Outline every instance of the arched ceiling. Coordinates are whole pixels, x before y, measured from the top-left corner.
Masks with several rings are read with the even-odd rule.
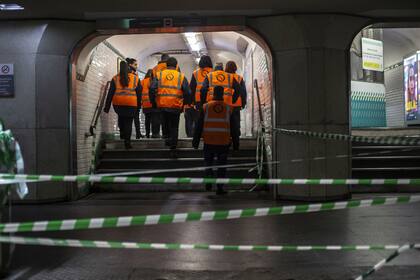
[[[110,43],[125,55],[129,57],[137,58],[140,62],[142,68],[149,68],[151,63],[155,63],[158,58],[150,60],[150,56],[157,53],[178,50],[190,51],[184,39],[182,34],[166,33],[164,34],[147,34],[121,35],[112,36],[106,40]],[[238,67],[238,71],[242,72],[245,54],[248,47],[254,47],[256,43],[244,35],[234,32],[208,32],[203,34],[204,39],[207,47],[208,53],[212,58],[213,62],[220,62],[225,63],[230,60],[236,61]],[[185,65],[184,69],[189,69],[195,65],[195,61],[193,56],[189,54],[189,59],[192,65]],[[188,59],[183,55],[182,61],[185,63]]]
[[[389,66],[402,61],[403,58],[407,56],[420,49],[420,28],[400,28],[396,29],[392,28],[383,28],[384,54],[384,61],[385,67]]]

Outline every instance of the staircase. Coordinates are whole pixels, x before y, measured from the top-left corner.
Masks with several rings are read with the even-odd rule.
[[[180,139],[178,143],[177,158],[169,158],[169,150],[161,139],[141,139],[132,141],[133,149],[125,150],[122,140],[108,140],[103,144],[96,168],[96,174],[103,174],[137,171],[147,171],[159,169],[174,169],[185,168],[185,170],[195,167],[201,167],[205,165],[202,153],[202,145],[198,150],[192,149],[191,139]],[[200,185],[156,184],[144,184],[140,185],[126,184],[119,184],[95,184],[92,190],[95,192],[112,192],[167,191],[199,191],[204,190],[204,186]],[[240,150],[229,156],[228,164],[256,163],[256,139],[245,138],[240,141]],[[174,172],[172,171],[154,174],[134,175],[132,176],[161,177],[205,177],[205,170],[192,170],[184,172]],[[248,167],[240,167],[228,168],[227,173],[227,177],[234,178],[257,178],[256,170],[249,172],[252,166]],[[229,186],[228,189],[248,189],[253,186]]]
[[[352,149],[352,178],[364,178],[371,179],[375,178],[382,179],[413,178],[420,178],[420,146],[393,146],[368,144],[354,143]],[[359,191],[389,191],[420,190],[420,186],[354,186],[352,190]]]

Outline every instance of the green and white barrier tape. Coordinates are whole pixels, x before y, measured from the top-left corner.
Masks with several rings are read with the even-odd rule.
[[[355,278],[355,280],[361,280],[365,279],[382,268],[384,265],[390,262],[397,257],[402,253],[410,249],[414,249],[414,248],[418,249],[420,244],[407,244],[397,248],[395,249],[397,250],[388,257],[375,264],[375,266],[365,273]]]
[[[336,210],[368,207],[382,205],[404,204],[416,202],[420,202],[420,195],[416,196],[404,196],[358,200],[297,205],[272,207],[242,209],[179,213],[175,214],[164,214],[116,217],[94,218],[41,221],[0,224],[0,233],[56,231],[108,228],[114,228],[149,225],[163,224],[182,223],[196,221],[206,221],[227,220],[243,218],[256,217],[302,213],[307,213]]]
[[[61,182],[82,182],[105,183],[118,183],[141,184],[217,184],[240,185],[248,185],[252,184],[263,185],[420,185],[420,179],[267,179],[245,178],[201,178],[179,177],[126,177],[110,176],[88,175],[32,175],[10,174],[0,174],[0,179],[12,180],[24,182],[46,181]]]
[[[342,134],[331,133],[317,132],[298,130],[294,130],[278,128],[273,128],[273,130],[283,134],[303,136],[316,138],[328,140],[336,140],[357,142],[364,143],[376,144],[397,145],[405,145],[420,146],[420,138],[416,137],[398,137],[393,136],[381,137],[354,136]]]
[[[293,252],[298,251],[370,251],[395,250],[399,248],[399,245],[318,245],[312,246],[290,245],[222,245],[200,244],[161,243],[120,242],[118,241],[97,241],[87,240],[65,239],[42,238],[10,236],[0,236],[0,243],[11,243],[23,245],[36,245],[47,246],[70,247],[97,248],[130,249],[153,249],[176,250],[206,250],[229,251],[289,251]],[[420,244],[415,244],[416,248],[420,248]]]

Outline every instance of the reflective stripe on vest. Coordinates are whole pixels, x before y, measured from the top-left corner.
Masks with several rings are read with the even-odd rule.
[[[183,105],[183,98],[182,83],[184,79],[184,75],[175,70],[167,69],[159,72],[158,79],[158,87],[156,100],[158,108],[169,108],[182,109]]]
[[[113,80],[115,84],[116,89],[112,100],[112,104],[118,106],[128,106],[137,107],[137,100],[136,89],[138,85],[139,80],[137,74],[129,73],[128,76],[129,80],[128,82],[128,86],[126,87],[123,86],[120,81],[120,75],[118,75],[114,76]]]
[[[195,70],[193,73],[194,78],[195,76],[196,83],[195,100],[196,102],[200,102],[201,100],[201,88],[203,87],[204,81],[208,74],[212,72],[213,69],[209,67],[204,67],[206,68],[202,68]],[[207,98],[207,102],[208,101],[212,99]]]
[[[150,83],[151,78],[146,78],[141,81],[142,87],[142,107],[143,109],[147,109],[152,108],[152,104],[150,101],[149,95]]]
[[[203,131],[203,139],[205,144],[216,145],[228,145],[230,142],[230,116],[231,112],[230,107],[226,105],[223,101],[211,101],[205,105],[203,109],[205,113]]]

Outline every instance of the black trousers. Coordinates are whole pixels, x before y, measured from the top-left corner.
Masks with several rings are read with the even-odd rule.
[[[131,137],[133,121],[133,117],[132,116],[128,116],[118,115],[118,124],[120,132],[120,138],[125,140],[129,141]]]
[[[160,132],[161,119],[161,115],[160,112],[146,112],[148,113],[144,113],[145,117],[145,121],[146,135],[148,137],[150,136],[150,132],[152,132],[152,137],[158,137]]]
[[[167,122],[165,118],[165,113],[169,113],[168,112],[162,111],[160,114],[161,120],[162,134],[162,138],[166,138],[165,139],[169,138],[169,130]]]
[[[163,120],[162,127],[165,127],[167,135],[167,144],[170,148],[171,149],[176,149],[177,144],[178,140],[179,122],[180,120],[180,113],[176,113],[172,112],[162,111],[161,114],[162,114]]]
[[[194,135],[194,131],[198,120],[199,114],[199,112],[193,108],[187,108],[185,111],[184,115],[185,119],[185,126],[187,137],[193,137]]]
[[[238,139],[237,138],[237,143],[239,143],[239,138],[241,134],[240,123],[241,122],[240,113],[241,108],[239,107],[234,107],[232,113],[231,117],[232,119],[232,125],[234,126],[234,130],[237,132],[235,134]]]
[[[135,127],[136,135],[137,136],[141,135],[140,124],[140,110],[136,110],[136,113],[134,119],[134,123]]]
[[[205,164],[207,167],[215,165],[226,165],[227,163],[228,156],[229,146],[222,146],[218,147],[206,145],[204,145],[204,149],[203,149]],[[225,178],[226,174],[226,168],[218,168],[217,171],[217,177],[220,178]],[[213,177],[214,175],[213,169],[207,169],[205,173],[207,177]],[[215,162],[216,164],[213,163]]]

